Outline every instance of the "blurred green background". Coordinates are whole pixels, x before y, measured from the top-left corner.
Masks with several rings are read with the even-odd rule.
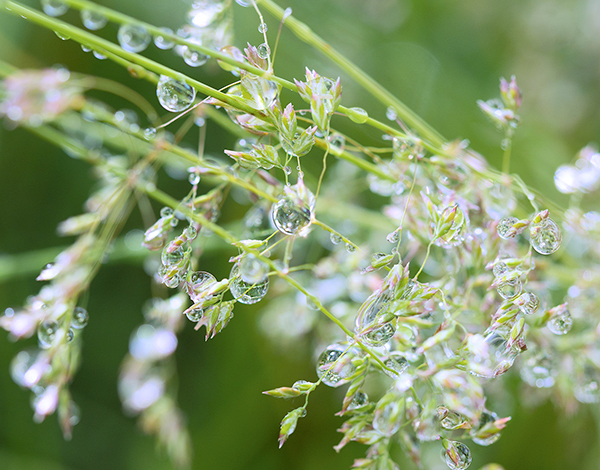
[[[498,77],[516,74],[523,93],[522,124],[515,137],[513,167],[528,183],[564,203],[552,184],[555,167],[570,160],[582,146],[598,140],[600,106],[600,0],[460,0],[285,0],[297,16],[426,119],[448,138],[466,138],[497,167],[501,161],[500,136],[479,111],[474,101],[498,96]],[[310,412],[281,451],[276,448],[279,421],[292,405],[261,395],[260,391],[315,377],[310,348],[301,346],[289,354],[264,340],[257,328],[257,308],[240,308],[228,329],[207,344],[189,325],[181,336],[177,357],[180,377],[179,398],[189,422],[195,452],[194,469],[345,469],[366,449],[352,443],[338,455],[331,449],[341,436],[335,432],[342,420],[333,416],[339,407],[342,391],[320,388],[311,399]],[[123,416],[116,390],[117,373],[132,329],[142,322],[141,308],[150,294],[150,282],[140,263],[107,263],[93,283],[87,304],[92,318],[84,333],[83,364],[71,387],[83,414],[71,442],[63,441],[54,415],[39,425],[33,424],[28,394],[11,382],[7,369],[12,357],[26,345],[0,340],[0,470],[35,469],[171,469],[165,454],[155,452],[154,440],[137,432],[135,419]],[[1,129],[0,137],[0,254],[11,255],[70,243],[55,236],[57,222],[78,213],[94,182],[86,163],[76,161],[25,131]],[[514,417],[500,441],[487,449],[472,445],[474,470],[489,462],[499,462],[506,470],[599,469],[600,453],[597,406],[570,417],[549,402],[532,409],[511,395],[498,397],[496,404]],[[59,40],[54,33],[0,12],[0,58],[22,68],[45,67],[60,63],[70,70],[112,78],[136,89],[154,103],[153,86],[135,80],[117,66],[84,53],[76,42]],[[331,77],[341,72],[284,29],[275,71],[287,79],[302,77],[305,65]],[[165,2],[134,0],[122,2],[104,0],[103,4],[157,25],[177,28],[184,23],[189,5],[180,0]],[[17,307],[40,289],[33,273],[18,277],[7,273],[0,284],[0,307]],[[214,85],[224,85],[231,79],[212,62],[199,69],[188,68],[178,56],[150,47],[147,55]],[[235,6],[236,46],[261,43],[253,11]],[[384,119],[385,109],[343,76],[343,104],[366,108],[372,116]],[[212,128],[207,150],[216,152],[233,143],[233,138]],[[227,275],[218,253],[205,259],[217,275]],[[166,185],[176,197],[185,194],[181,181]],[[126,105],[106,94],[95,94],[117,109]],[[111,24],[99,33],[113,40],[117,28]],[[278,24],[266,14],[271,42]],[[381,136],[359,134],[354,136],[368,143]],[[64,18],[80,25],[76,12],[71,11]],[[516,381],[509,387],[516,393],[521,385]],[[40,259],[38,269],[52,259]],[[429,468],[446,468],[441,461]],[[139,222],[135,216],[130,228]]]

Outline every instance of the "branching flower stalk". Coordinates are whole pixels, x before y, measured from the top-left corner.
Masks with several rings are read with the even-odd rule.
[[[0,63],[0,113],[11,127],[21,126],[93,166],[102,186],[86,202],[86,212],[60,223],[59,232],[79,238],[40,273],[38,280],[50,282],[20,310],[7,308],[0,324],[16,340],[38,335],[38,348],[21,351],[10,368],[15,382],[34,393],[34,419],[41,420],[57,411],[66,438],[80,417],[67,389],[79,364],[81,335],[89,314],[78,304],[136,202],[148,222],[141,246],[160,255],[160,266],[153,274],[153,283],[177,292],[169,298],[154,298],[145,313],[145,322],[132,336],[120,378],[119,390],[125,411],[139,416],[143,430],[156,435],[178,467],[191,465],[191,441],[177,403],[173,357],[186,318],[211,339],[221,332],[244,305],[262,302],[262,321],[269,324],[265,332],[274,342],[311,336],[317,355],[316,379],[270,390],[265,394],[289,400],[304,395],[305,404],[290,411],[280,424],[279,446],[287,441],[306,412],[310,395],[321,383],[333,388],[348,385],[339,414],[344,420],[337,452],[352,440],[369,446],[365,458],[356,460],[353,469],[399,468],[390,455],[391,443],[398,443],[417,465],[421,463],[422,442],[439,441],[448,468],[464,470],[473,462],[465,438],[484,447],[497,441],[509,420],[486,408],[486,383],[517,369],[524,383],[574,407],[600,401],[600,367],[596,346],[599,333],[595,281],[598,275],[600,214],[579,209],[583,194],[600,188],[600,154],[589,145],[580,152],[576,166],[559,168],[555,180],[559,191],[576,195],[573,206],[565,211],[527,186],[518,175],[508,175],[513,135],[517,127],[522,96],[515,78],[500,81],[500,99],[477,103],[503,134],[504,171],[495,171],[465,142],[450,142],[292,15],[270,0],[236,1],[257,11],[264,43],[241,50],[231,45],[228,17],[234,5],[230,0],[197,2],[188,16],[191,21],[176,34],[84,0],[42,1],[44,13],[11,0],[2,2],[4,10],[71,39],[155,86],[158,103],[172,115],[162,122],[144,97],[122,85],[60,68],[25,72]],[[341,80],[328,78],[307,67],[305,76],[291,81],[276,75],[262,12],[263,6],[299,38],[328,57],[388,109],[392,125],[375,120],[364,109],[344,106]],[[211,57],[235,78],[220,90],[140,54],[153,39],[160,49],[174,48],[188,66],[199,67]],[[157,175],[165,165],[188,168],[188,195],[178,200],[157,187]],[[215,160],[204,156],[207,121],[222,127],[239,140]],[[119,24],[118,44],[55,18],[70,7],[81,11],[84,25],[93,32],[109,21]],[[233,187],[247,195],[250,206],[241,220],[226,227],[218,221]],[[377,146],[363,144],[360,138],[336,130],[336,120],[342,116],[386,135]],[[85,96],[91,88],[124,97],[143,112],[144,126],[134,110],[114,110]],[[231,274],[219,280],[206,269],[201,252],[209,247],[230,256]],[[380,211],[356,204],[356,188],[366,188],[386,200]],[[198,149],[184,148],[180,143],[194,125],[201,128]],[[294,91],[309,109],[281,102],[281,87]],[[323,162],[319,176],[303,171],[308,159]],[[317,244],[326,253],[313,260],[309,248]],[[159,217],[154,216],[149,199],[161,206]],[[586,250],[571,250],[570,243],[581,244]],[[273,284],[279,295],[268,299]],[[174,135],[168,130],[183,122]],[[343,224],[347,218],[359,229]]]

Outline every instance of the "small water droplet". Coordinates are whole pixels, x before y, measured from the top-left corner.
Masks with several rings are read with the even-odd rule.
[[[337,245],[341,243],[342,242],[342,238],[339,234],[332,232],[330,234],[330,240],[332,244]]]
[[[71,326],[76,329],[83,329],[88,323],[89,319],[89,315],[86,309],[82,307],[76,307],[73,312],[72,320],[71,322]]]
[[[199,302],[206,299],[206,295],[209,288],[217,282],[215,277],[211,273],[204,271],[197,271],[188,274],[185,286],[186,291],[193,302]]]
[[[92,48],[84,44],[81,44],[81,48],[84,52],[88,53],[86,52],[91,52],[92,50]]]
[[[92,53],[96,59],[97,58],[99,60],[105,60],[108,58],[105,55],[95,50],[93,50]]]
[[[52,344],[56,337],[59,327],[58,323],[54,321],[43,321],[38,327],[38,339],[41,347],[45,349],[49,348]]]
[[[85,9],[80,11],[81,20],[85,27],[91,30],[97,30],[102,29],[106,25],[108,21],[107,17],[97,12],[90,10]]]
[[[508,281],[504,283],[497,287],[497,291],[502,298],[509,300],[513,299],[521,293],[522,289],[522,285],[521,280],[517,278]]]
[[[199,67],[205,64],[208,60],[209,56],[202,53],[196,50],[185,47],[182,53],[182,56],[186,64],[192,67]]]
[[[445,452],[445,459],[446,463],[451,470],[465,470],[470,466],[472,459],[470,449],[463,443],[456,441],[447,441],[448,443]]]
[[[354,373],[355,368],[348,356],[341,359],[342,355],[346,348],[340,344],[332,344],[325,349],[320,355],[317,361],[317,367],[316,369],[318,377],[322,379],[322,383],[331,387],[337,387],[347,382],[349,377]],[[332,364],[337,361],[335,365]],[[327,372],[330,368],[331,370]]]
[[[557,314],[550,319],[547,324],[548,328],[553,334],[558,335],[564,335],[568,333],[571,329],[573,324],[573,320],[568,310],[565,308]]]
[[[368,395],[362,391],[358,391],[355,395],[351,402],[348,406],[347,410],[354,410],[363,406],[367,405],[369,401],[368,399]]]
[[[268,28],[267,24],[265,23],[260,23],[258,27],[258,30],[260,34],[267,32]]]
[[[186,315],[189,320],[193,322],[197,322],[201,320],[203,313],[203,309],[193,309],[186,312]]]
[[[356,107],[351,107],[348,116],[353,122],[361,124],[365,123],[368,119],[368,115],[367,111],[362,108]]]
[[[387,108],[386,113],[386,118],[391,121],[396,121],[398,117],[397,111],[392,107],[391,106]]]
[[[165,206],[160,211],[160,216],[165,218],[168,217],[172,216],[174,213],[173,209],[169,207]]]
[[[66,333],[66,338],[67,342],[72,342],[74,338],[74,333],[73,329],[69,328]]]
[[[400,235],[400,230],[399,228],[394,231],[390,233],[386,236],[386,239],[389,243],[396,244],[398,243]]]
[[[244,281],[241,277],[239,265],[237,262],[233,267],[230,274],[230,279],[231,281],[229,285],[230,291],[236,300],[241,303],[248,304],[253,304],[260,301],[267,293],[269,286],[269,279],[267,276],[262,282],[256,283],[249,283]]]
[[[160,34],[154,37],[154,43],[156,47],[162,50],[167,50],[173,48],[176,43],[165,36]],[[165,27],[159,29],[164,33],[169,34],[173,34],[173,31],[169,28],[163,28]]]
[[[117,37],[121,48],[128,52],[138,53],[144,51],[150,43],[152,39],[152,37],[144,27],[138,25],[128,24],[123,24],[118,31]]]
[[[340,151],[344,150],[345,144],[345,140],[344,136],[338,133],[332,133],[328,138],[328,140],[331,146]]]
[[[157,133],[157,132],[156,128],[152,127],[149,127],[144,130],[144,137],[148,140],[150,140],[156,137]]]
[[[287,165],[288,166],[284,166],[283,169],[284,173],[289,176],[292,172],[292,170],[291,166]]]
[[[546,218],[538,224],[532,224],[530,227],[530,241],[533,248],[539,253],[543,255],[548,255],[557,251],[561,245],[562,237],[560,229],[556,223],[551,218]]]
[[[509,269],[506,263],[500,261],[496,263],[495,263],[493,267],[492,271],[495,277],[499,277],[509,272]]]
[[[56,17],[60,16],[64,14],[68,11],[69,7],[64,1],[60,0],[42,0],[41,3],[44,13],[50,16]]]
[[[483,410],[480,417],[478,426],[470,431],[470,436],[473,442],[481,446],[488,446],[496,442],[500,439],[501,435],[500,431],[492,433],[485,430],[485,426],[498,420],[498,415],[494,412],[487,410]]]
[[[190,225],[184,229],[183,234],[187,239],[189,241],[190,241],[196,238],[198,233],[196,229],[193,225]]]
[[[440,423],[443,428],[449,430],[453,430],[458,428],[463,425],[466,421],[461,415],[443,406],[441,406],[436,409],[436,414],[440,420]]]
[[[270,48],[267,43],[263,43],[258,46],[257,47],[257,53],[259,57],[263,59],[267,59],[269,57],[270,53]]]
[[[499,237],[506,240],[515,237],[518,231],[513,230],[513,225],[518,222],[518,219],[514,217],[503,217],[499,222],[497,228],[497,232]]]
[[[173,112],[180,112],[189,108],[192,104],[196,95],[196,90],[184,82],[178,81],[172,78],[162,75],[157,86],[157,96],[160,103],[166,110]]]
[[[386,374],[396,380],[408,367],[408,361],[403,355],[398,352],[392,352],[389,357],[384,363],[385,366],[393,370],[393,372],[383,369]]]
[[[56,36],[60,38],[60,39],[65,41],[71,39],[71,37],[63,34],[57,31],[55,31]]]
[[[535,294],[528,292],[523,292],[515,301],[515,303],[520,309],[523,313],[529,315],[534,313],[538,310],[540,303],[539,298]]]
[[[200,174],[194,171],[189,174],[188,179],[189,183],[195,186],[198,185],[201,179]]]

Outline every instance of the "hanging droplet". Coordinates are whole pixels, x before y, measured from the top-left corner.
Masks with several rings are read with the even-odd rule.
[[[171,288],[173,289],[178,287],[181,282],[181,277],[177,274],[175,274],[171,276],[164,279],[163,282],[166,287]]]
[[[472,462],[471,451],[465,444],[457,441],[445,441],[445,459],[446,463],[451,470],[464,470],[468,468]]]
[[[515,303],[520,309],[523,313],[529,315],[534,313],[538,310],[540,303],[539,298],[535,294],[528,292],[523,292],[515,301]]]
[[[240,275],[238,262],[233,267],[230,274],[230,283],[229,285],[230,291],[236,300],[241,303],[248,304],[253,304],[259,302],[267,293],[269,286],[269,279],[267,276],[262,282],[256,283],[249,283],[244,281]]]
[[[287,165],[283,167],[283,169],[284,173],[289,176],[292,172],[292,170],[291,166]]]
[[[157,132],[156,128],[152,127],[149,127],[144,130],[144,137],[148,140],[154,139],[156,137],[157,133]]]
[[[199,173],[195,171],[189,173],[188,179],[189,183],[193,185],[194,186],[198,185],[201,179],[201,177]]]
[[[92,53],[95,58],[99,60],[106,60],[107,58],[107,56],[95,50],[92,50]]]
[[[362,391],[358,391],[353,398],[351,402],[346,409],[350,410],[354,410],[358,408],[362,407],[368,404],[368,395]]]
[[[398,352],[392,352],[389,357],[384,363],[385,366],[393,370],[393,372],[388,370],[384,369],[384,372],[393,379],[397,379],[408,367],[408,361],[403,355]]]
[[[345,146],[345,140],[344,136],[338,133],[332,133],[328,138],[328,140],[331,146],[340,151],[343,151]]]
[[[498,415],[494,412],[487,410],[483,410],[480,417],[478,426],[470,430],[470,436],[474,443],[483,446],[488,446],[500,440],[501,434],[499,430],[491,433],[484,429],[487,425],[498,420]]]
[[[272,217],[275,227],[281,232],[290,235],[296,235],[311,224],[311,206],[306,204],[292,197],[286,196],[273,205]]]
[[[568,310],[565,308],[557,314],[550,319],[547,324],[548,328],[553,334],[558,335],[564,335],[568,333],[571,329],[573,324],[573,320]]]
[[[55,31],[56,36],[60,38],[61,40],[65,41],[71,39],[71,37],[63,34],[57,31]]]
[[[503,217],[498,223],[497,228],[497,232],[499,237],[506,240],[515,237],[517,233],[513,228],[514,224],[520,221],[514,217]]]
[[[395,244],[397,244],[400,238],[400,229],[396,229],[396,230],[390,233],[386,236],[386,240],[390,243]]]
[[[64,1],[60,0],[41,0],[42,10],[43,8],[44,13],[50,16],[56,17],[60,16],[64,14],[68,11],[69,7]]]
[[[182,56],[186,64],[192,67],[199,67],[205,64],[208,60],[209,56],[202,53],[196,50],[185,47],[182,53]]]
[[[86,309],[82,307],[76,307],[73,312],[72,320],[71,322],[71,326],[76,329],[83,329],[88,323],[89,319],[89,315]]]
[[[263,59],[267,59],[269,57],[270,53],[270,48],[267,43],[263,43],[258,46],[257,47],[257,53],[259,57]]]
[[[123,24],[118,31],[117,37],[121,48],[128,52],[137,53],[144,51],[150,43],[152,39],[152,37],[144,27],[138,25],[128,24]]]
[[[92,51],[92,48],[84,44],[81,44],[81,48],[83,51],[87,53]]]
[[[184,229],[183,234],[189,242],[190,241],[194,240],[197,236],[197,232],[198,233],[196,229],[193,225],[189,225]]]
[[[90,10],[85,9],[80,11],[81,20],[85,27],[91,30],[97,30],[102,29],[106,25],[108,21],[107,17],[97,12]]]
[[[555,382],[554,377],[556,374],[552,359],[547,354],[543,353],[527,359],[523,363],[520,370],[520,375],[524,382],[533,387],[540,388],[549,388],[553,386]]]
[[[367,111],[362,108],[356,107],[354,107],[349,109],[348,117],[353,121],[353,122],[361,124],[365,123],[368,119],[368,115]]]
[[[251,253],[250,253],[243,256],[240,261],[239,264],[240,275],[243,281],[252,284],[262,283],[268,275],[269,267],[266,263]]]
[[[56,338],[59,327],[58,323],[54,321],[43,321],[38,327],[38,338],[40,346],[45,349],[49,348],[53,342]]]
[[[500,261],[496,263],[495,263],[493,267],[492,271],[495,277],[499,277],[509,272],[509,269],[506,263]]]
[[[165,35],[159,34],[154,37],[154,42],[157,48],[163,50],[167,50],[173,48],[175,44],[175,42],[167,38]],[[164,33],[169,34],[173,34],[173,31],[169,28],[163,28],[165,27],[159,29]]]
[[[396,121],[398,117],[396,110],[392,107],[388,107],[386,111],[386,118],[391,121]]]
[[[186,313],[187,318],[191,321],[193,322],[197,322],[201,320],[203,314],[203,310],[201,309],[191,309],[193,310],[188,310]]]
[[[345,246],[345,248],[348,253],[353,253],[357,251],[356,246],[350,243],[346,243]]]
[[[207,291],[213,284],[217,282],[216,278],[211,273],[203,271],[196,271],[188,274],[185,286],[186,291],[193,302],[198,302],[204,299]]]
[[[504,283],[497,287],[497,291],[500,296],[505,299],[508,300],[514,299],[516,297],[521,293],[522,289],[522,284],[519,278],[515,278],[508,281]]]
[[[180,245],[176,250],[172,251],[168,251],[165,247],[162,252],[161,255],[161,260],[162,264],[166,267],[170,267],[174,265],[179,264],[186,256],[186,249]]]
[[[66,333],[66,338],[67,342],[72,342],[74,338],[74,333],[73,329],[69,328]]]
[[[557,251],[561,245],[562,237],[560,229],[556,223],[551,218],[546,218],[538,224],[532,224],[530,227],[530,241],[533,248],[539,253],[543,255],[549,255]]]
[[[443,429],[452,430],[460,428],[466,421],[464,417],[458,413],[450,410],[444,406],[439,406],[436,410],[436,414],[438,418]]]
[[[176,80],[167,76],[161,75],[157,87],[157,96],[160,103],[166,110],[173,112],[180,112],[189,108],[192,104],[196,95],[196,90],[184,82]]]
[[[174,212],[172,208],[165,206],[160,211],[160,216],[166,218],[172,216],[173,216]]]
[[[386,324],[380,327],[374,329],[370,331],[362,336],[363,341],[368,345],[374,347],[378,347],[383,346],[388,343],[393,336],[395,332],[394,326],[390,323],[386,323]]]
[[[341,243],[342,242],[342,238],[339,234],[332,232],[330,234],[330,240],[333,245],[337,245]]]
[[[356,371],[354,366],[347,356],[342,357],[342,355],[347,348],[340,344],[332,344],[325,349],[320,355],[317,361],[317,366],[316,371],[319,378],[322,378],[322,383],[331,387],[337,387],[348,382],[348,378]]]
[[[262,22],[261,22],[258,27],[258,30],[260,34],[267,32],[268,28],[267,24]]]

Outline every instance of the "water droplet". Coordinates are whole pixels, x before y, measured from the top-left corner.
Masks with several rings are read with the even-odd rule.
[[[86,309],[82,307],[76,307],[73,312],[71,326],[76,329],[83,329],[88,323],[89,319],[89,315]]]
[[[85,9],[80,11],[81,20],[85,27],[91,30],[97,30],[102,29],[106,25],[108,21],[107,17],[97,12],[90,10]]]
[[[241,303],[248,304],[253,304],[260,301],[267,293],[269,286],[269,278],[267,277],[261,283],[249,283],[244,281],[241,277],[239,270],[240,269],[237,262],[233,267],[230,274],[230,279],[231,281],[229,285],[230,291],[236,300]]]
[[[235,2],[239,5],[243,7],[249,7],[253,4],[252,3],[246,0],[235,0]]]
[[[553,386],[555,382],[554,377],[556,374],[552,359],[546,353],[541,353],[536,356],[528,358],[522,365],[520,371],[521,378],[530,386],[538,388],[549,388]]]
[[[43,321],[38,327],[37,333],[40,346],[45,349],[50,348],[53,342],[56,338],[59,327],[58,323],[54,321]]]
[[[349,410],[354,410],[364,406],[368,404],[369,400],[368,399],[368,395],[362,391],[358,391],[347,408]]]
[[[154,37],[154,42],[157,48],[163,50],[167,50],[173,48],[175,44],[175,42],[169,39],[165,36],[159,34]],[[167,34],[173,34],[173,32],[170,28],[166,28],[162,27],[164,28],[160,28],[161,31]]]
[[[345,140],[344,136],[338,133],[332,133],[328,138],[328,140],[331,146],[340,151],[344,150],[345,144]]]
[[[554,253],[559,249],[562,239],[561,231],[556,223],[551,218],[546,218],[538,224],[531,224],[530,229],[531,245],[537,252],[543,255],[548,255]]]
[[[367,121],[369,116],[368,115],[367,111],[362,108],[356,107],[352,107],[354,108],[350,108],[351,113],[348,113],[348,116],[353,122],[361,124],[366,122]]]
[[[470,436],[473,442],[481,446],[488,446],[496,442],[500,439],[501,435],[499,431],[492,433],[489,432],[484,429],[489,423],[492,423],[498,420],[498,415],[492,411],[484,410],[481,414],[478,426],[470,431]]]
[[[320,355],[317,361],[317,366],[316,371],[319,378],[322,378],[322,383],[331,387],[337,387],[348,382],[348,378],[354,373],[355,368],[351,361],[348,354],[341,358],[343,353],[347,348],[340,344],[332,344],[325,349]],[[337,363],[333,365],[336,361]]]
[[[386,118],[391,121],[396,121],[398,117],[397,111],[392,107],[388,107],[386,111]]]
[[[260,111],[270,108],[276,100],[279,94],[279,85],[274,81],[248,73],[242,75],[241,82],[241,87],[247,91],[249,96],[241,96],[247,104],[253,108]]]
[[[250,252],[242,257],[239,263],[240,277],[241,275],[242,280],[250,284],[255,284],[263,282],[267,277],[269,270],[267,263],[266,263]]]
[[[177,288],[181,282],[181,278],[178,274],[174,274],[169,277],[166,277],[163,281],[164,285],[169,288]]]
[[[56,36],[60,38],[62,40],[67,40],[71,39],[70,36],[65,35],[57,31],[55,31]]]
[[[268,28],[267,24],[265,23],[260,23],[258,27],[258,30],[260,34],[267,32]]]
[[[173,112],[180,112],[189,108],[192,104],[196,95],[196,90],[184,82],[176,80],[167,76],[161,75],[160,79],[157,86],[157,96],[160,103],[166,110]]]
[[[504,283],[497,287],[497,291],[500,296],[505,299],[508,300],[514,299],[516,297],[521,293],[522,289],[522,285],[521,280],[517,278],[508,281]]]
[[[382,406],[378,405],[375,411],[372,426],[377,432],[385,436],[390,437],[396,433],[400,426],[400,417],[402,409],[398,400],[396,400],[386,403]]]
[[[193,185],[194,186],[198,185],[201,179],[200,174],[195,171],[194,171],[189,174],[188,179],[189,183]]]
[[[513,225],[518,222],[518,219],[514,217],[503,217],[499,222],[497,228],[497,232],[499,237],[506,240],[507,239],[514,238],[517,232],[513,230]]]
[[[337,245],[341,243],[342,242],[342,238],[339,234],[332,232],[330,234],[330,240],[333,245]]]
[[[494,330],[484,337],[478,334],[472,335],[468,341],[468,348],[472,356],[469,360],[469,372],[474,375],[489,378],[493,378],[503,374],[513,365],[519,351],[515,346],[508,348],[507,333]]]
[[[84,44],[81,44],[81,49],[85,52],[87,53],[88,52],[92,51],[92,48]]]
[[[267,59],[269,57],[270,53],[270,48],[267,43],[263,43],[258,46],[257,47],[257,53],[259,57],[263,59]]]
[[[287,165],[283,168],[284,173],[289,176],[292,172],[292,170],[291,166]]]
[[[105,60],[108,58],[105,55],[95,50],[93,50],[92,53],[96,59],[97,58],[99,60]]]
[[[397,229],[387,235],[386,238],[386,239],[389,243],[396,244],[398,243],[400,235],[400,229]]]
[[[184,229],[183,234],[187,239],[189,242],[197,237],[197,232],[196,228],[192,225],[189,225]]]
[[[495,277],[499,277],[509,272],[509,269],[506,263],[500,261],[496,263],[495,263],[493,267],[492,271]]]
[[[56,17],[60,16],[64,14],[68,11],[69,7],[66,3],[61,0],[42,0],[41,3],[44,13],[50,16]]]
[[[357,250],[355,246],[349,243],[346,243],[345,246],[346,251],[349,253],[353,253]]]
[[[574,393],[575,397],[579,402],[588,404],[591,403],[600,403],[600,372],[596,366],[591,364],[586,364],[582,371],[578,374],[574,388]]]
[[[205,64],[208,60],[209,56],[202,53],[196,50],[185,47],[182,53],[182,56],[186,64],[192,67],[199,67]]]
[[[172,251],[168,251],[166,248],[162,250],[161,257],[161,261],[164,266],[168,268],[181,263],[187,256],[189,252],[185,247],[181,246],[176,249],[177,250]]]
[[[201,320],[203,313],[203,309],[194,309],[186,311],[186,315],[189,320],[193,322],[197,322]]]
[[[444,429],[451,430],[457,429],[463,425],[466,421],[463,416],[455,412],[450,410],[444,406],[439,406],[436,410],[436,414],[440,420],[440,424]]]
[[[464,470],[470,466],[472,459],[470,449],[463,443],[456,441],[447,441],[447,445],[445,451],[445,459],[446,463],[451,470]]]
[[[72,342],[74,338],[74,333],[73,329],[69,328],[66,333],[66,338],[67,342]]]
[[[520,309],[523,313],[529,315],[534,313],[538,310],[540,303],[539,298],[535,294],[528,292],[524,292],[516,299],[515,303]]]
[[[387,323],[382,326],[374,329],[366,333],[362,337],[363,341],[368,345],[374,347],[379,347],[383,346],[388,343],[393,336],[395,332],[395,327],[391,323]]]
[[[160,216],[165,218],[168,217],[172,216],[174,213],[173,209],[169,207],[165,206],[160,211]]]
[[[152,127],[149,127],[144,130],[144,137],[148,140],[150,140],[156,137],[157,133],[157,132],[156,128]]]
[[[275,227],[282,233],[290,235],[296,235],[311,224],[312,209],[314,206],[314,196],[310,193],[308,204],[304,201],[289,195],[285,196],[281,199],[273,206],[272,217]]]
[[[292,389],[300,391],[304,391],[309,389],[314,385],[310,382],[303,380],[298,380],[292,385]]]
[[[403,355],[398,352],[392,352],[389,357],[384,363],[385,366],[393,370],[393,372],[384,369],[384,372],[393,379],[397,379],[408,367],[408,361]]]
[[[550,319],[547,324],[548,328],[553,334],[558,335],[564,335],[568,333],[571,329],[573,324],[573,320],[568,310],[565,308]]]
[[[117,37],[120,45],[125,51],[129,52],[138,53],[144,51],[150,43],[152,39],[152,37],[144,27],[138,25],[128,24],[123,24],[118,31]]]

